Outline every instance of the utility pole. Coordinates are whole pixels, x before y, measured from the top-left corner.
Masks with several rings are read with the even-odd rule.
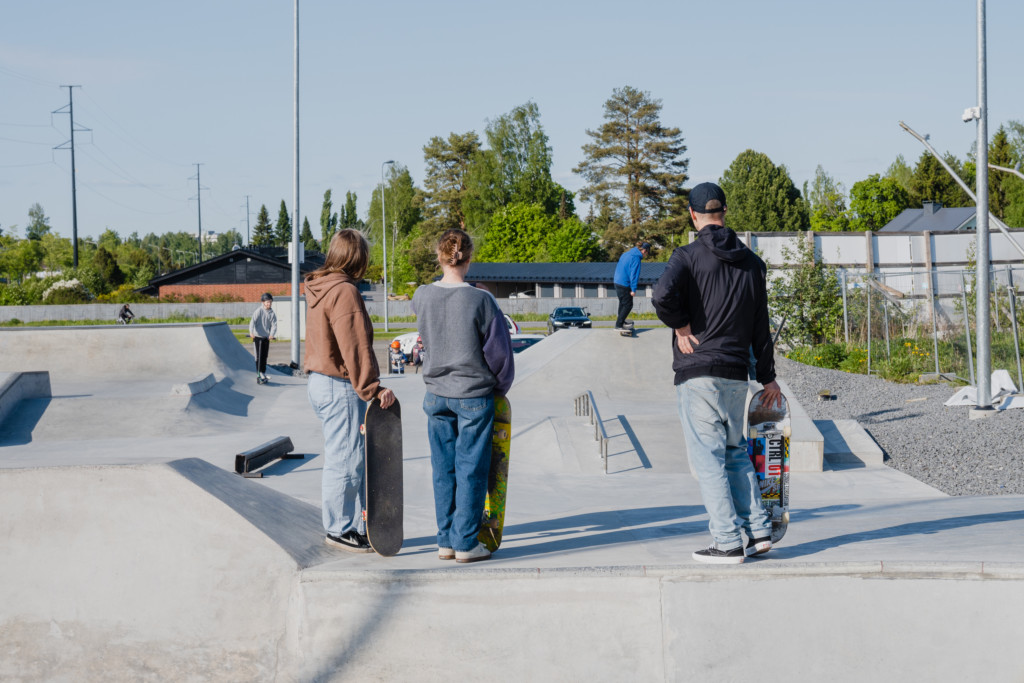
[[[299,184],[299,25],[299,0],[294,0],[294,167],[293,204],[294,218],[292,222],[292,241],[291,286],[292,328],[291,351],[291,363],[294,368],[300,368],[300,335],[299,302],[300,250],[299,233],[300,229]]]
[[[198,238],[199,249],[198,254],[200,263],[202,260],[202,244],[203,242],[201,224],[201,189],[207,189],[200,186],[200,169],[201,163],[195,163],[197,171],[195,178],[196,182],[197,192],[195,199],[197,200]]]
[[[69,92],[69,103],[66,108],[70,119],[70,140],[53,148],[57,149],[71,149],[71,176],[72,198],[72,221],[73,268],[77,268],[79,263],[78,250],[76,181],[74,135],[76,131],[73,113],[73,89],[81,85],[65,85]],[[51,113],[64,113],[65,106]],[[87,128],[77,128],[81,133],[91,130]]]
[[[251,215],[249,205],[249,200],[250,196],[246,194],[246,224],[247,228],[246,239],[246,246],[248,247],[250,244],[250,217]]]

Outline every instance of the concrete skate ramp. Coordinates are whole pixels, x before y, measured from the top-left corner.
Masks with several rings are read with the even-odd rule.
[[[253,370],[253,357],[241,345],[224,322],[179,324],[9,328],[0,330],[0,372],[47,370],[55,380],[74,379],[123,379],[132,380],[162,378],[181,380],[212,372],[221,376],[243,370]]]
[[[58,468],[0,471],[0,648],[0,680],[138,680],[158,671],[162,680],[210,679],[265,680],[274,677],[279,642],[286,632],[287,608],[298,569],[324,560],[319,509],[200,461],[190,459],[163,464],[139,466]]]

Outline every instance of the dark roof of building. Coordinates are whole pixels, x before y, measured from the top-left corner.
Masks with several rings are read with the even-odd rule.
[[[490,263],[472,262],[466,276],[467,280],[486,282],[508,282],[606,284],[613,284],[616,262],[572,263]],[[641,263],[640,284],[654,284],[664,271],[667,263],[662,262]]]
[[[879,229],[879,232],[917,232],[928,231],[942,233],[948,233],[962,231],[973,231],[975,227],[976,207],[943,207],[939,204],[927,204],[923,209],[906,209],[886,225]]]
[[[282,273],[289,274],[281,281],[290,281],[291,264],[287,260],[287,249],[280,247],[258,247],[254,248],[240,248],[212,257],[197,264],[154,277],[149,282],[146,289],[169,285],[189,280],[209,271],[219,268],[227,262],[232,262],[242,257],[262,262],[269,266],[281,269]],[[300,273],[304,275],[320,267],[324,261],[324,256],[317,252],[307,252],[305,260],[300,266]]]

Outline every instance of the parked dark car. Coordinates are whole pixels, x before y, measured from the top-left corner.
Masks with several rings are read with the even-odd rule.
[[[547,324],[547,329],[549,334],[560,329],[573,328],[591,328],[591,321],[587,313],[583,308],[577,307],[558,307],[553,310],[548,319]]]

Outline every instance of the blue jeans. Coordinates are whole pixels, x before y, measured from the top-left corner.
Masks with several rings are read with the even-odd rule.
[[[438,528],[437,541],[438,547],[451,548],[457,551],[468,551],[476,545],[481,525],[490,467],[494,404],[493,395],[476,398],[444,398],[426,391],[422,405],[427,416],[428,439],[430,444],[436,519]]]
[[[322,515],[324,528],[330,535],[339,536],[351,530],[364,535],[365,527],[362,516],[364,505],[364,439],[360,431],[367,405],[355,392],[350,382],[318,373],[310,373],[308,380],[308,394],[310,402],[321,422],[324,436],[324,458],[322,472]]]
[[[710,519],[709,529],[718,549],[729,550],[743,545],[742,530],[754,539],[771,535],[770,519],[762,506],[756,474],[747,453],[745,436],[743,432],[747,382],[713,377],[697,377],[676,386],[679,414],[686,442],[687,454],[697,474],[702,497]]]

